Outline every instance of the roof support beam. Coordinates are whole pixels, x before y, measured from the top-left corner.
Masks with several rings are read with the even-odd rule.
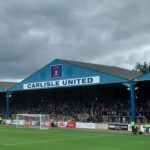
[[[135,86],[133,82],[131,80],[130,85],[130,107],[131,111],[130,109],[131,117],[131,121],[135,122]]]
[[[6,94],[6,114],[8,118],[10,115],[10,102],[11,92],[7,91]]]

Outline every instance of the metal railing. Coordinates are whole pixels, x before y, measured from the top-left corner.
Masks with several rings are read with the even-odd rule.
[[[131,122],[131,116],[109,116],[93,117],[95,116],[88,118],[84,118],[86,117],[81,118],[69,116],[57,115],[49,117],[57,121],[68,121],[68,120],[72,121],[87,122],[102,123],[115,123],[130,124]],[[143,123],[147,123],[149,121],[144,117],[135,116],[135,122],[141,121],[139,122]]]
[[[86,122],[101,123],[114,123],[129,124],[131,123],[131,116],[108,116],[110,115],[103,116],[105,115],[96,117],[95,116],[87,117],[86,118],[83,114],[83,118],[80,114],[80,117],[76,116],[66,115],[56,115],[52,114],[54,115],[50,115],[50,119],[52,119],[56,121],[56,122],[59,121],[71,121]],[[135,116],[135,122],[141,121],[139,122],[143,123],[149,123],[149,119],[145,117],[143,117]],[[8,118],[8,117],[5,118],[9,119],[14,119],[16,118],[16,114],[13,114],[12,116]]]

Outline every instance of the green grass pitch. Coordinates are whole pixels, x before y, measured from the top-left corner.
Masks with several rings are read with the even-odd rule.
[[[106,133],[98,132],[91,132],[74,130],[52,129],[47,130],[18,128],[7,126],[0,126],[0,150],[149,150],[150,148],[150,136],[141,135],[123,134]]]

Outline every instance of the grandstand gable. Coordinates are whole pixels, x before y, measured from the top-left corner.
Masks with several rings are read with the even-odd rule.
[[[89,81],[92,84],[104,84],[117,83],[128,82],[128,81],[136,76],[135,72],[128,70],[116,67],[101,65],[87,63],[75,61],[58,59],[56,59],[50,63],[31,75],[22,81],[12,88],[11,87],[10,91],[16,91],[34,89],[54,88],[58,87],[75,86],[79,86],[87,84],[90,85]],[[93,82],[90,81],[93,80]]]

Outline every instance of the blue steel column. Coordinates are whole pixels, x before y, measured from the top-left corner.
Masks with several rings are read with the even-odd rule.
[[[131,121],[135,122],[135,90],[134,83],[132,82],[130,82],[130,103],[131,107],[130,105],[131,113],[130,111],[131,115]]]
[[[6,95],[6,115],[9,116],[10,110],[10,103],[9,94],[10,94],[7,90]]]

